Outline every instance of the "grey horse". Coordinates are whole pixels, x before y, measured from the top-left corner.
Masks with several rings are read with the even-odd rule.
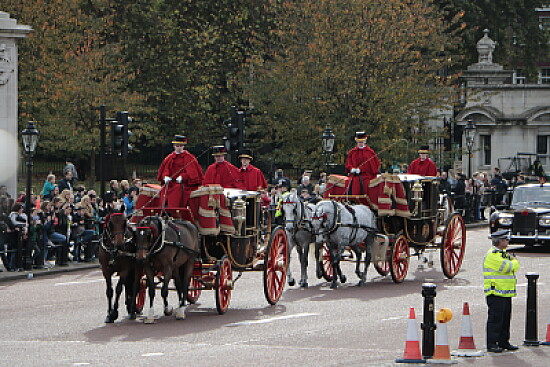
[[[375,238],[377,229],[376,224],[376,216],[370,208],[364,205],[345,205],[339,202],[333,201],[320,201],[315,207],[311,223],[316,233],[322,237],[330,249],[331,255],[331,261],[334,271],[334,276],[332,280],[331,288],[337,288],[337,281],[339,276],[341,283],[346,283],[346,277],[342,273],[339,263],[343,252],[347,245],[353,250],[356,256],[356,273],[360,280],[358,285],[363,286],[366,281],[367,270],[371,260],[372,249],[372,245]],[[364,263],[364,267],[363,271],[359,270],[363,251],[365,254]]]
[[[315,237],[311,224],[311,220],[315,205],[310,203],[304,203],[298,196],[294,189],[293,191],[283,197],[281,204],[281,210],[284,218],[285,228],[289,242],[289,255],[294,247],[296,247],[301,266],[301,275],[299,283],[300,287],[308,288],[308,278],[307,274],[308,256],[310,243],[315,242]],[[288,266],[287,275],[288,285],[295,285],[295,281]]]

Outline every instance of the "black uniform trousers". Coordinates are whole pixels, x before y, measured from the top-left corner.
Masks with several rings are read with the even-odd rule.
[[[498,346],[502,348],[509,346],[511,313],[512,307],[512,297],[503,297],[494,295],[490,295],[486,297],[488,309],[488,316],[486,329],[487,347],[489,348]]]

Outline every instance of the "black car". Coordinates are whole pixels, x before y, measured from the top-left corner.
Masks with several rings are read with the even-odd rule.
[[[509,208],[505,210],[494,212],[490,218],[490,232],[492,233],[501,229],[510,229],[510,243],[518,243],[527,245],[542,244],[550,243],[550,184],[525,184],[515,188]]]

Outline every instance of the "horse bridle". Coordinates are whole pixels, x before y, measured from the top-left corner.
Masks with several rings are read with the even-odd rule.
[[[127,228],[127,224],[125,221],[124,230],[120,231],[111,231],[109,225],[112,216],[121,216],[124,214],[122,213],[113,213],[108,215],[105,219],[103,226],[103,238],[107,238],[109,241],[109,243],[113,244],[114,242],[114,238],[118,235],[122,235],[124,239],[125,244],[130,241],[130,239],[126,237]]]
[[[340,220],[340,209],[335,201],[331,201],[334,209],[334,218],[333,222],[332,227],[327,229],[325,226],[325,222],[328,222],[328,217],[326,212],[321,215],[313,215],[311,220],[319,220],[321,223],[319,232],[313,233],[316,235],[329,235],[335,231],[338,227]]]
[[[156,227],[154,227],[153,223],[149,223],[149,226],[142,226],[136,227],[136,233],[140,231],[151,231],[154,240],[151,246],[147,248],[141,245],[137,245],[136,253],[140,251],[146,250],[145,260],[146,259],[162,250],[164,243],[164,235],[163,224],[160,218],[152,218],[157,220],[160,227],[160,232],[162,233],[158,233]],[[159,242],[162,245],[158,246]],[[140,234],[143,235],[143,233]]]

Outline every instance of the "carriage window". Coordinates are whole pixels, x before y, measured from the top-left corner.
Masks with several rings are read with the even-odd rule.
[[[480,135],[482,147],[482,160],[484,165],[491,165],[491,136],[489,135]]]

